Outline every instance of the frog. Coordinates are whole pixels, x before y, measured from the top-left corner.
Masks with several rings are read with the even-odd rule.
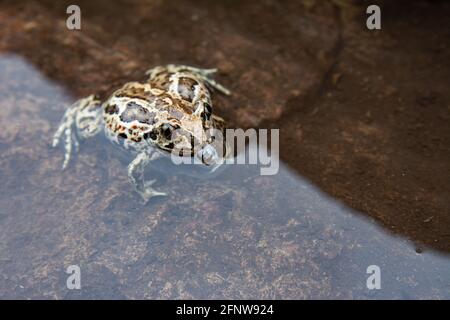
[[[152,68],[145,72],[146,80],[128,82],[113,92],[104,102],[95,94],[79,99],[66,110],[53,137],[52,146],[64,145],[64,159],[61,170],[66,169],[72,158],[79,150],[80,141],[88,139],[103,133],[109,141],[130,153],[134,158],[127,166],[128,179],[145,204],[153,197],[166,196],[166,192],[157,191],[153,186],[157,179],[145,180],[144,169],[157,159],[167,156],[177,150],[182,150],[180,156],[197,157],[206,165],[221,166],[226,156],[213,147],[214,135],[207,134],[208,130],[214,129],[223,132],[227,126],[225,120],[213,113],[212,93],[216,90],[225,95],[232,94],[229,90],[214,80],[213,76],[219,69],[205,69],[184,65],[169,64]]]

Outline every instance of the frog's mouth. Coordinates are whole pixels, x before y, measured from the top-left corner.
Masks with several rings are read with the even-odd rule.
[[[220,144],[218,140],[213,143],[208,143],[202,146],[202,147],[195,155],[199,161],[205,165],[211,167],[211,172],[213,172],[223,165],[230,156],[231,151],[228,144],[223,141]]]
[[[170,146],[166,146],[163,150],[171,152],[176,156],[187,157],[194,157],[195,161],[194,163],[207,165],[208,166],[213,166],[223,162],[223,156],[221,155],[213,144],[207,143],[198,148],[198,149],[193,146],[186,147],[184,148],[178,149],[171,144]]]
[[[223,138],[216,138],[215,136],[209,137],[203,136],[204,132],[201,132],[202,136],[197,136],[189,132],[179,128],[171,137],[172,139],[167,141],[167,143],[160,143],[158,146],[159,148],[172,153],[172,156],[179,157],[190,157],[195,159],[194,164],[201,164],[212,167],[220,165],[224,162],[224,156],[228,150],[228,149]]]

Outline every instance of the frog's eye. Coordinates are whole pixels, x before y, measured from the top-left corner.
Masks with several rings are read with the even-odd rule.
[[[172,125],[168,123],[166,123],[162,125],[160,131],[161,129],[161,134],[168,140],[170,140],[173,132],[176,128]]]
[[[204,109],[202,113],[200,115],[203,121],[207,121],[210,120],[212,114],[212,110],[211,106],[207,103],[204,104]]]

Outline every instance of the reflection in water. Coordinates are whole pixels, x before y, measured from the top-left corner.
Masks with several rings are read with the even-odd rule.
[[[0,155],[0,298],[298,298],[450,298],[450,258],[428,250],[418,254],[412,243],[385,233],[380,227],[327,196],[310,183],[281,164],[279,174],[271,177],[261,177],[257,166],[231,165],[211,179],[202,179],[161,171],[148,172],[160,176],[161,188],[170,194],[144,207],[129,186],[124,165],[116,156],[117,150],[100,139],[83,144],[75,163],[64,172],[60,171],[61,153],[50,149],[51,136],[65,107],[71,100],[60,87],[48,81],[21,58],[7,55],[0,58],[0,106],[1,110]],[[82,291],[67,291],[65,268],[73,263],[81,267]],[[378,265],[381,269],[381,290],[368,290],[366,285],[368,265]]]

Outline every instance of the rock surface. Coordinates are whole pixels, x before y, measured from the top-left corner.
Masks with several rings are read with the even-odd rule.
[[[383,32],[371,33],[364,29],[362,1],[294,1],[283,6],[275,1],[264,1],[256,7],[249,2],[205,1],[116,1],[78,1],[83,13],[82,31],[68,31],[65,26],[67,1],[20,2],[4,1],[0,5],[0,178],[0,298],[267,298],[448,298],[448,261],[425,250],[422,258],[410,244],[386,235],[371,223],[364,222],[346,204],[375,219],[391,230],[418,242],[417,252],[422,252],[422,243],[445,252],[450,250],[448,238],[449,214],[449,73],[446,65],[450,51],[446,41],[450,32],[445,24],[450,8],[444,1],[436,5],[417,0],[409,15],[396,20],[401,5],[387,5]],[[281,128],[281,156],[293,170],[282,165],[278,176],[260,177],[256,167],[235,166],[216,178],[203,180],[174,175],[160,176],[159,185],[170,194],[143,207],[127,181],[125,165],[116,157],[115,149],[98,139],[84,142],[75,162],[61,173],[62,153],[50,148],[51,137],[66,106],[76,98],[97,92],[104,96],[123,82],[143,78],[145,68],[164,63],[179,63],[220,68],[219,80],[234,91],[232,97],[215,96],[216,110],[237,127]],[[385,291],[370,293],[365,286],[367,265],[377,263],[388,269]],[[67,291],[65,267],[74,264],[81,266],[82,291]],[[301,177],[307,178],[345,205],[332,200]]]

